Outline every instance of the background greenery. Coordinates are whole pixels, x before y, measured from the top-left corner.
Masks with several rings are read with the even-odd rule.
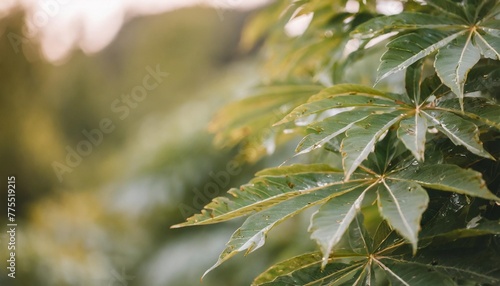
[[[219,150],[212,147],[213,137],[206,131],[207,123],[220,106],[235,97],[243,97],[247,92],[247,87],[257,82],[256,58],[250,51],[244,52],[238,48],[240,30],[247,16],[244,12],[225,12],[223,22],[214,9],[192,8],[133,20],[125,25],[113,43],[101,52],[90,56],[75,51],[66,63],[56,66],[46,62],[39,54],[36,40],[24,45],[24,53],[15,53],[5,35],[10,32],[22,35],[23,11],[17,11],[0,20],[0,126],[2,139],[0,143],[1,173],[5,183],[7,175],[15,175],[17,185],[18,259],[16,280],[6,279],[6,267],[0,267],[0,285],[122,285],[112,277],[117,273],[129,278],[128,285],[198,285],[202,274],[213,262],[224,246],[222,241],[232,233],[235,224],[202,229],[169,230],[170,225],[184,220],[179,207],[180,203],[193,208],[193,189],[202,189],[214,179],[208,174],[225,170],[226,164],[236,154],[232,149]],[[305,229],[285,225],[286,235],[275,237],[275,249],[226,266],[204,279],[203,285],[248,285],[254,276],[279,258],[287,250],[276,247],[279,240],[289,240],[289,235]],[[117,126],[72,173],[64,175],[63,183],[58,181],[51,165],[54,161],[64,162],[67,146],[75,147],[84,137],[81,131],[97,128],[102,118],[110,118]],[[111,102],[140,83],[146,72],[144,67],[158,65],[170,75],[122,122],[110,109]],[[283,160],[278,156],[258,165],[245,165],[239,176],[231,176],[229,186],[236,186],[246,181],[262,166]],[[6,257],[6,232],[2,231],[0,257]],[[6,196],[1,196],[1,204],[6,206]],[[310,247],[307,239],[303,247]]]

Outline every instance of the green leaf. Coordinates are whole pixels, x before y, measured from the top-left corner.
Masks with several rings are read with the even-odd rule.
[[[251,126],[252,122],[257,121],[264,113],[270,120],[267,124],[272,123],[273,118],[279,115],[279,111],[284,105],[288,105],[292,102],[299,102],[304,101],[310,96],[318,92],[323,87],[314,85],[298,85],[290,84],[288,85],[280,85],[263,87],[256,91],[256,95],[244,99],[227,105],[218,113],[210,124],[209,129],[214,132],[221,132],[219,136],[225,136],[215,140],[222,140],[228,136],[231,138],[240,139],[237,135],[231,133],[240,132],[238,128],[246,126]],[[272,112],[277,112],[277,114],[272,114]]]
[[[421,85],[420,84],[421,90],[421,101],[425,101],[427,99],[432,95],[436,97],[436,98],[440,98],[449,93],[450,92],[450,88],[443,84],[437,74],[434,74],[424,79]],[[460,110],[460,106],[459,106],[457,110]]]
[[[257,212],[289,199],[325,188],[343,184],[344,174],[326,165],[315,165],[316,172],[309,172],[309,165],[297,165],[283,168],[273,168],[278,170],[270,170],[262,172],[263,175],[254,179],[248,184],[244,185],[238,189],[231,189],[228,193],[232,197],[219,197],[210,202],[201,213],[188,218],[187,222],[173,226],[173,228],[194,225],[199,225],[216,223]],[[280,172],[286,173],[286,175],[271,175]]]
[[[342,157],[342,170],[322,164],[295,165],[263,170],[247,184],[230,190],[227,196],[214,199],[201,212],[175,227],[216,223],[243,216],[249,216],[233,234],[211,270],[240,252],[250,253],[264,245],[269,231],[279,224],[311,207],[319,209],[311,218],[310,233],[322,252],[302,255],[277,264],[256,279],[253,285],[476,285],[500,285],[500,262],[498,208],[492,200],[500,203],[500,199],[487,188],[498,191],[498,163],[480,157],[492,159],[499,154],[497,148],[500,119],[498,61],[500,57],[500,4],[498,0],[434,0],[406,1],[401,5],[406,12],[391,16],[378,16],[376,1],[359,1],[359,12],[347,13],[349,1],[298,0],[294,1],[276,1],[253,20],[241,41],[244,48],[259,48],[263,37],[264,61],[273,68],[262,75],[264,82],[284,82],[260,88],[254,96],[229,105],[216,116],[208,128],[215,133],[215,144],[231,148],[239,143],[248,161],[255,161],[276,145],[290,140],[296,131],[308,131],[295,151],[300,155],[323,145],[335,145],[334,155],[317,152],[305,160],[328,162]],[[305,32],[292,39],[284,33],[283,25],[295,17],[310,13],[314,15]],[[332,84],[346,82],[370,85],[406,69],[405,81],[392,77],[384,91],[356,84]],[[378,72],[368,72],[381,56]],[[454,162],[480,171],[465,169],[445,162]],[[390,36],[385,53],[376,43],[385,43]],[[392,94],[402,88],[404,82],[406,94]],[[463,155],[465,148],[474,154]],[[349,34],[359,38],[349,40]]]
[[[456,145],[461,145],[467,148],[471,152],[479,156],[491,159],[494,159],[489,153],[485,151],[479,137],[479,131],[477,126],[473,123],[457,115],[448,112],[436,111],[422,111],[423,114],[434,124],[436,128],[444,134]]]
[[[500,61],[496,61],[491,64],[486,65],[477,67],[471,70],[468,76],[468,79],[465,86],[465,92],[471,92],[480,91],[491,94],[493,97],[496,94],[500,95],[498,91],[500,86]]]
[[[386,249],[390,246],[397,243],[398,239],[396,237],[395,241],[390,239],[394,237],[395,233],[395,232],[385,220],[384,220],[379,223],[379,224],[375,232],[373,239],[372,252],[380,252]]]
[[[480,29],[486,33],[487,33],[492,36],[496,37],[500,37],[500,18],[496,18],[498,19],[492,19],[484,21],[479,24]],[[497,5],[497,13],[500,13],[500,5]]]
[[[419,161],[424,161],[424,156],[426,139],[427,127],[427,121],[419,111],[411,118],[406,118],[401,121],[398,128],[397,133],[399,139],[403,142],[407,149],[411,151],[415,158]]]
[[[242,33],[240,45],[244,50],[251,50],[258,42],[261,39],[273,28],[280,28],[286,23],[293,12],[293,10],[290,11],[286,9],[289,5],[288,3],[280,2],[274,2],[266,8],[268,9],[263,9],[258,13],[254,16],[250,18]],[[287,10],[287,13],[283,13],[283,10]],[[276,18],[281,18],[277,22]]]
[[[500,105],[494,103],[484,98],[465,98],[464,100],[465,112],[460,114],[483,123],[484,124],[495,127],[500,130]],[[451,99],[442,101],[438,104],[438,108],[448,111],[457,112],[459,107],[459,103],[457,99]]]
[[[495,60],[500,60],[500,37],[495,36],[487,33],[488,34],[481,35],[479,32],[475,31],[474,38],[475,43],[479,48],[481,53],[484,57],[489,58]]]
[[[333,248],[341,239],[356,216],[359,210],[365,194],[367,190],[369,190],[371,186],[367,188],[359,188],[337,197],[333,198],[328,201],[313,215],[309,229],[312,239],[316,240],[323,254],[322,266],[325,266]]]
[[[328,188],[293,198],[275,205],[269,208],[252,215],[246,219],[242,226],[235,231],[227,244],[227,246],[220,255],[218,261],[209,269],[205,272],[204,276],[224,262],[240,252],[250,253],[264,245],[266,236],[269,231],[278,224],[287,219],[310,207],[322,202],[326,198],[333,195],[337,192],[342,193],[351,187],[348,185],[338,185],[333,188]]]
[[[425,2],[431,6],[437,9],[440,13],[444,13],[448,15],[449,16],[457,18],[461,20],[467,20],[467,16],[464,11],[464,9],[454,2],[449,0],[426,0]]]
[[[378,70],[377,81],[378,82],[388,76],[405,69],[417,61],[443,47],[459,36],[464,33],[463,31],[451,34],[433,30],[428,30],[424,29],[416,32],[404,35],[396,38],[387,44],[388,49],[381,58],[381,62]]]
[[[423,64],[423,60],[419,60],[413,64],[408,67],[405,74],[405,87],[407,95],[413,100],[416,105],[421,103],[421,96],[422,90],[421,86],[423,78],[423,73],[422,75],[424,65]]]
[[[367,171],[373,175],[375,173],[381,175],[386,174],[391,168],[392,170],[393,160],[397,158],[406,151],[406,149],[397,138],[396,132],[389,131],[385,137],[380,142],[375,145],[376,152],[371,153],[368,158],[364,163],[363,166]],[[381,178],[376,176],[375,176],[377,178]]]
[[[475,23],[481,21],[495,15],[495,4],[498,8],[498,0],[468,0],[464,2],[464,9],[470,20],[470,22]]]
[[[459,244],[458,246],[450,245],[450,249],[423,249],[415,256],[405,255],[403,259],[409,262],[409,268],[419,266],[426,267],[430,273],[439,273],[453,278],[458,281],[463,280],[470,281],[474,284],[489,285],[500,285],[500,260],[497,254],[493,252],[491,248],[484,244],[477,248],[468,249]]]
[[[345,111],[331,117],[329,117],[317,123],[312,124],[308,126],[308,130],[314,132],[304,137],[298,145],[296,149],[297,155],[309,152],[319,147],[333,138],[343,133],[351,127],[357,122],[364,119],[373,113],[374,111],[370,109],[363,110],[361,109],[357,109],[352,111]]]
[[[449,29],[454,24],[459,24],[462,22],[449,19],[446,19],[427,14],[407,12],[402,12],[402,13],[395,15],[381,17],[377,17],[358,26],[351,34],[352,36],[364,39],[371,38],[390,32],[420,29],[426,28],[429,29],[440,29],[438,28]]]
[[[394,113],[382,114],[375,114],[370,116],[363,120],[356,122],[353,127],[346,132],[346,138],[342,141],[341,150],[345,175],[345,180],[349,180],[350,176],[367,157],[370,153],[374,151],[375,144],[382,139],[385,134],[390,127],[402,119],[405,115],[398,112],[392,112]]]
[[[472,42],[472,33],[458,37],[444,48],[439,50],[434,63],[435,68],[438,75],[444,84],[451,88],[452,91],[456,94],[460,101],[461,109],[463,110],[464,87],[468,73],[479,60],[481,56],[480,51]]]
[[[449,16],[457,18],[462,20],[466,20],[467,16],[462,8],[456,3],[452,1],[448,0],[426,0],[425,2],[430,5],[439,10],[439,12],[447,14]]]
[[[449,191],[492,200],[500,201],[500,198],[497,197],[487,189],[486,184],[482,177],[481,173],[471,170],[463,169],[455,165],[445,164],[440,164],[423,166],[419,166],[415,160],[415,164],[411,167],[390,175],[389,178],[396,180],[402,180],[417,183],[424,187],[445,191]]]
[[[429,199],[426,191],[418,184],[413,182],[402,181],[382,180],[383,184],[378,187],[378,204],[381,215],[404,237],[412,244],[414,253],[417,251],[418,233],[420,227],[420,223],[423,212],[426,210]]]
[[[293,110],[284,118],[274,125],[277,125],[293,121],[296,119],[332,109],[351,107],[390,107],[395,106],[394,99],[384,92],[375,89],[360,85],[346,84],[341,84],[328,88],[327,88],[309,98],[308,102],[299,106]]]
[[[480,217],[476,217],[469,221],[465,228],[460,228],[445,232],[441,231],[440,233],[437,228],[436,231],[432,233],[428,233],[424,236],[421,237],[421,240],[426,239],[430,239],[442,241],[451,241],[464,238],[487,235],[500,235],[500,221],[491,221],[484,219]]]
[[[346,263],[334,260],[329,262],[323,269],[321,266],[321,254],[317,253],[310,253],[297,256],[286,261],[276,264],[257,277],[252,284],[254,286],[278,286],[301,285],[339,285],[348,281],[357,276],[364,266],[363,261],[352,263]]]
[[[267,152],[266,148],[260,148],[268,140],[274,143],[277,139],[274,138],[276,133],[270,126],[296,106],[305,102],[311,95],[316,93],[322,89],[320,85],[298,84],[290,84],[266,86],[259,88],[255,91],[255,95],[227,105],[216,114],[208,127],[209,131],[215,133],[214,144],[220,147],[231,147],[244,141],[247,144],[243,147],[240,155],[246,160],[251,162],[255,161]],[[281,131],[279,127],[276,131]]]
[[[455,283],[449,276],[436,272],[429,271],[429,266],[425,265],[398,260],[386,259],[376,260],[376,264],[382,269],[384,270],[387,277],[391,281],[391,285],[418,286],[438,285],[443,286],[455,286]]]

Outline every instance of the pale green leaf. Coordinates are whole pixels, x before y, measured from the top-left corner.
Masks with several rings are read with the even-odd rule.
[[[444,134],[456,145],[461,145],[468,149],[471,152],[479,156],[491,159],[494,159],[488,152],[484,150],[482,142],[480,140],[478,127],[470,121],[466,120],[459,116],[448,112],[444,112],[435,110],[437,111],[422,111],[423,114],[434,124],[436,128]]]
[[[406,118],[401,121],[398,128],[397,133],[398,138],[403,142],[407,149],[411,151],[415,158],[420,161],[424,160],[425,145],[426,141],[427,125],[427,121],[420,112],[416,112],[414,116],[410,118]]]
[[[480,51],[472,42],[472,35],[470,32],[469,34],[458,37],[444,48],[440,49],[436,57],[434,65],[437,73],[444,84],[451,88],[452,91],[456,94],[460,101],[463,110],[464,87],[468,73],[472,68],[480,59],[481,56]]]
[[[382,180],[383,184],[378,187],[378,204],[380,213],[389,223],[393,228],[410,242],[413,248],[413,252],[417,251],[418,233],[420,227],[420,223],[423,212],[426,210],[429,199],[426,191],[418,184],[413,182],[402,181]]]

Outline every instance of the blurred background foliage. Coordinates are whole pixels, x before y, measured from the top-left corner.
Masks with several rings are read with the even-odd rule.
[[[2,139],[0,143],[1,171],[5,186],[9,175],[16,175],[17,268],[15,281],[6,277],[6,266],[0,268],[0,285],[199,285],[202,273],[214,263],[237,224],[170,230],[171,225],[183,221],[186,215],[203,207],[195,202],[197,192],[216,182],[217,174],[224,171],[237,152],[236,148],[217,149],[212,146],[213,136],[206,131],[208,123],[220,107],[233,99],[247,95],[249,88],[262,80],[258,65],[260,60],[252,50],[238,48],[241,31],[249,12],[226,11],[222,22],[213,8],[190,8],[153,16],[136,18],[126,23],[114,41],[102,51],[89,56],[75,50],[67,61],[58,65],[49,63],[41,56],[36,40],[23,43],[22,52],[16,53],[5,35],[12,33],[22,35],[24,13],[19,8],[0,20],[0,127]],[[306,223],[299,217],[281,226],[266,245],[266,249],[224,265],[206,277],[202,285],[248,285],[256,275],[272,264],[314,247],[305,235]],[[102,142],[59,182],[52,166],[53,162],[65,163],[66,145],[75,148],[85,137],[81,131],[96,129],[103,118],[109,118],[115,126],[114,132],[104,135]],[[111,109],[112,102],[142,83],[147,66],[158,66],[170,75],[122,120]],[[231,175],[226,187],[220,185],[209,196],[220,196],[230,187],[238,186],[251,178],[256,170],[283,162],[289,149],[283,148],[282,152],[253,164],[245,164],[237,175]],[[5,266],[7,235],[2,231],[0,253]],[[283,240],[292,241],[293,249],[283,249]],[[6,206],[6,196],[1,196],[1,205]]]

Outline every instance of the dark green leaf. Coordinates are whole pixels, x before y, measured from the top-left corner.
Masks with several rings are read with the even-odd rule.
[[[437,129],[447,136],[455,145],[461,145],[467,148],[470,152],[483,157],[493,159],[493,158],[489,153],[485,151],[479,137],[479,130],[475,124],[457,115],[451,113],[438,111],[422,111],[423,115],[427,117],[429,121],[433,123]]]
[[[426,210],[429,198],[426,191],[418,184],[413,182],[402,181],[382,180],[383,184],[378,187],[378,203],[381,215],[404,237],[412,244],[413,252],[417,252],[418,232],[420,228],[420,223],[423,212]]]
[[[482,98],[465,98],[464,101],[465,108],[465,112],[461,114],[470,118],[481,122],[490,126],[493,126],[500,130],[500,106],[486,99]],[[447,111],[457,112],[460,106],[458,100],[454,99],[447,100],[441,101],[438,105],[439,108],[442,108]]]
[[[426,0],[425,2],[439,10],[439,12],[447,14],[449,16],[463,20],[467,20],[467,16],[464,11],[462,7],[459,6],[459,4],[450,0]]]
[[[493,253],[488,253],[492,250],[485,249],[488,245],[484,245],[479,249],[465,249],[461,247],[449,249],[437,250],[422,250],[414,257],[406,256],[404,260],[411,261],[409,265],[424,267],[428,268],[429,272],[434,273],[439,273],[458,280],[462,279],[469,280],[474,283],[480,283],[484,285],[500,285],[500,259]]]
[[[376,263],[380,268],[384,270],[387,277],[391,281],[391,285],[418,286],[440,285],[441,286],[454,286],[456,285],[449,276],[436,272],[430,271],[429,266],[420,264],[403,261],[398,261],[390,259],[384,259],[382,260],[377,260]]]
[[[421,86],[423,79],[423,74],[422,76],[423,68],[423,60],[420,60],[415,63],[409,66],[405,74],[405,87],[407,95],[413,100],[416,105],[421,103],[420,97],[421,99]]]

